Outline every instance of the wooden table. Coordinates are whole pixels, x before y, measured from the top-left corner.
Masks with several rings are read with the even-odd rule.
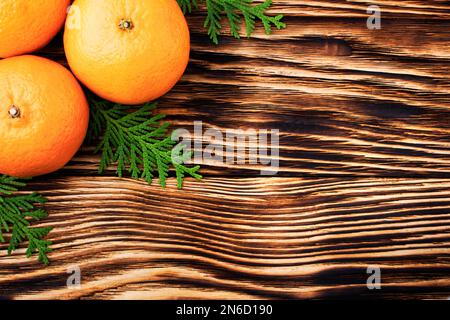
[[[44,268],[33,259],[24,258],[22,249],[10,257],[0,250],[0,296],[4,298],[124,298],[128,299],[217,298],[447,298],[450,293],[450,1],[325,1],[276,0],[272,12],[285,14],[288,28],[266,37],[259,28],[253,39],[240,41],[223,36],[219,47],[210,43],[202,27],[203,14],[193,14],[189,18],[192,35],[192,54],[189,69],[179,85],[159,103],[160,109],[176,127],[192,129],[193,121],[203,121],[204,129],[280,129],[280,172],[275,176],[261,177],[258,165],[203,164],[204,181],[198,182],[188,179],[183,190],[176,190],[173,178],[166,189],[139,181],[115,178],[113,169],[104,176],[96,175],[98,157],[92,154],[92,147],[86,146],[65,169],[52,175],[34,179],[29,188],[47,196],[50,217],[40,224],[56,227],[49,237],[54,243],[50,266]],[[368,4],[377,3],[382,11],[382,30],[369,30],[366,25]],[[381,267],[382,290],[369,290],[366,285],[368,266]],[[67,289],[68,267],[80,266],[82,277],[82,289]],[[60,37],[41,54],[64,63]]]

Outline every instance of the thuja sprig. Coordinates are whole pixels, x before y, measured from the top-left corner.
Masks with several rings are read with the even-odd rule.
[[[270,16],[265,14],[272,4],[272,0],[266,0],[262,3],[255,5],[252,0],[177,0],[184,13],[191,12],[199,7],[199,4],[205,4],[207,12],[204,27],[208,29],[208,34],[214,43],[218,44],[222,26],[222,21],[225,17],[230,27],[231,35],[236,38],[240,38],[241,22],[244,20],[246,35],[249,38],[254,31],[258,19],[263,25],[266,34],[271,34],[273,26],[280,30],[287,26],[281,21],[284,15]]]
[[[50,262],[47,255],[51,250],[50,246],[52,242],[44,239],[52,229],[51,227],[31,227],[29,222],[39,220],[48,216],[47,212],[43,209],[35,206],[44,204],[47,200],[42,196],[36,193],[17,195],[16,192],[21,188],[25,187],[26,183],[15,178],[4,175],[0,175],[0,242],[5,243],[7,237],[5,233],[10,234],[9,239],[8,254],[10,254],[18,248],[23,242],[28,241],[28,247],[26,251],[26,256],[31,257],[36,251],[38,254],[38,260],[46,265]]]
[[[99,101],[91,97],[91,118],[88,136],[89,140],[99,140],[95,153],[102,153],[98,173],[104,173],[107,168],[114,164],[117,166],[116,173],[121,178],[126,170],[135,179],[141,178],[151,184],[154,178],[158,177],[160,185],[164,187],[171,168],[175,171],[178,188],[182,188],[184,178],[187,174],[199,180],[203,177],[198,173],[200,166],[189,167],[184,164],[192,157],[192,152],[185,152],[184,148],[171,139],[171,135],[168,130],[169,124],[161,122],[165,115],[154,114],[156,103],[149,103],[142,106],[137,111],[131,111],[133,107],[110,103],[106,101]]]

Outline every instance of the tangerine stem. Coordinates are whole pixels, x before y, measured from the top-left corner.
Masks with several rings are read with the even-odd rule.
[[[20,109],[14,105],[12,105],[9,110],[8,112],[11,117],[11,118],[15,119],[13,118],[19,118],[20,116]]]
[[[129,19],[121,19],[120,23],[119,24],[119,28],[123,30],[129,31],[133,29],[134,27],[133,22]]]

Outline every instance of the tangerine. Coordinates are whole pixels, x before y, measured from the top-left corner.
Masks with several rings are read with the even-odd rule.
[[[5,58],[28,53],[38,50],[47,45],[63,26],[66,16],[67,9],[71,0],[0,0],[0,58]]]
[[[0,173],[20,178],[37,176],[53,172],[64,166],[74,155],[82,144],[86,134],[89,118],[89,110],[86,98],[78,82],[68,70],[59,64],[44,58],[27,55],[0,60]]]

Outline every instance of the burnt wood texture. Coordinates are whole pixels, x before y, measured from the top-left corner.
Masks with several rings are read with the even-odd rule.
[[[96,174],[99,157],[93,154],[93,146],[84,146],[70,164],[60,172],[32,180],[29,188],[48,197],[47,209],[51,216],[39,225],[56,227],[49,237],[54,243],[50,266],[43,267],[33,259],[25,259],[23,249],[8,257],[0,244],[0,297],[10,299],[122,299],[357,298],[427,298],[446,299],[450,294],[450,1],[322,1],[276,0],[271,13],[283,13],[288,27],[269,36],[258,30],[251,39],[236,40],[228,36],[226,27],[219,46],[211,44],[204,30],[202,11],[188,16],[192,36],[191,64],[181,82],[159,102],[159,111],[166,114],[175,127],[193,130],[193,121],[202,121],[204,129],[214,128],[219,130],[278,129],[280,133],[280,167],[278,175],[259,177],[261,165],[202,162],[203,182],[187,179],[183,190],[177,190],[172,177],[166,189],[139,181],[114,177],[114,167],[103,176]],[[60,36],[38,54],[66,64]],[[381,30],[369,30],[366,25],[368,5],[377,4],[381,10]],[[370,291],[366,285],[368,266],[381,267],[382,289]],[[80,266],[83,285],[78,289],[67,289],[68,267]]]

